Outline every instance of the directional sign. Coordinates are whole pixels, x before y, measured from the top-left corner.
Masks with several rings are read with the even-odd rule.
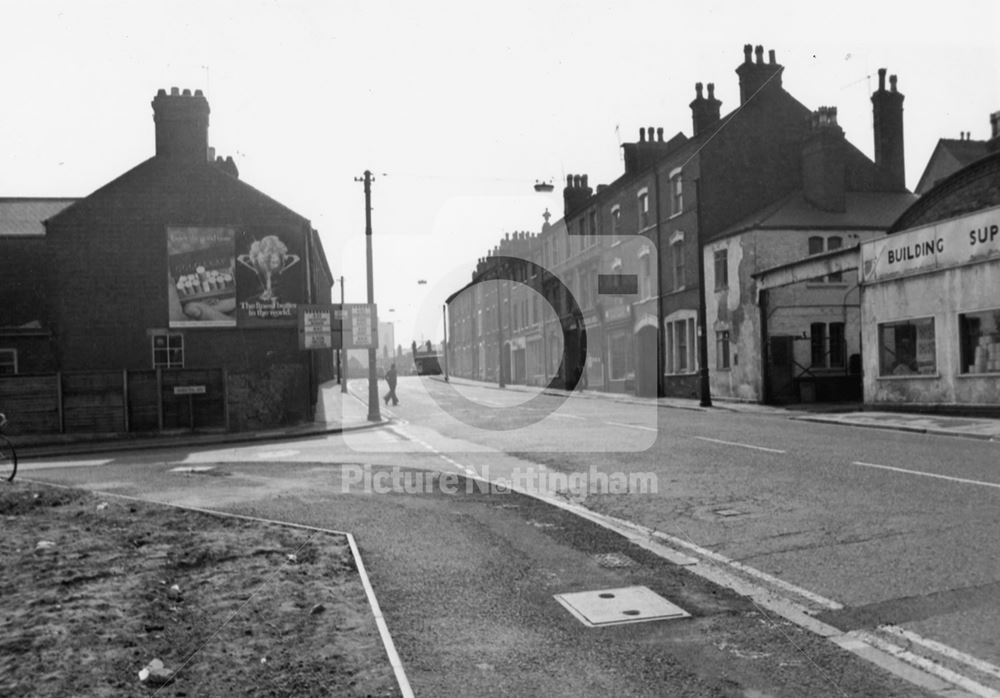
[[[371,334],[377,322],[377,306],[365,304],[317,304],[317,305],[299,305],[299,348],[304,350],[337,349],[361,349],[377,346]]]

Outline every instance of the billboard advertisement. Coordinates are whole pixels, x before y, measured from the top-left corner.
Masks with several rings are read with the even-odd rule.
[[[237,323],[236,311],[237,303],[235,268],[234,229],[221,227],[169,227],[167,233],[169,326],[173,328],[196,327],[235,327]]]
[[[177,227],[167,227],[169,323],[170,328],[268,327],[295,326],[298,320],[298,306],[305,301],[306,278],[301,236],[284,231],[237,229],[230,227]]]
[[[249,229],[236,232],[236,277],[238,318],[240,327],[260,327],[295,326],[298,321],[298,305],[306,301],[305,258],[300,236],[291,234],[287,231],[278,231]]]

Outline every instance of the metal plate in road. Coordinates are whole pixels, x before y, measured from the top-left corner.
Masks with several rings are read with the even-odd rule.
[[[555,599],[587,626],[594,627],[689,617],[689,613],[644,586],[627,587],[554,595]]]

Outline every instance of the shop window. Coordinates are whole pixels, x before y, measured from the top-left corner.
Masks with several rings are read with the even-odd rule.
[[[730,369],[730,335],[729,331],[716,331],[716,347],[717,369]]]
[[[1000,309],[959,315],[961,356],[961,374],[1000,373]]]
[[[934,318],[923,318],[899,322],[880,324],[878,330],[880,376],[886,376],[922,374],[931,375],[937,373]]]
[[[18,357],[17,350],[13,349],[0,349],[0,375],[12,375],[18,373]]]
[[[721,290],[728,287],[728,249],[723,249],[714,251],[714,284],[715,290]]]
[[[844,367],[845,363],[846,348],[845,333],[845,325],[843,322],[829,323],[829,367]]]
[[[823,323],[812,323],[810,327],[811,351],[811,367],[826,367],[826,325]]]
[[[184,348],[183,335],[175,333],[154,334],[152,341],[153,368],[182,368],[184,364]]]

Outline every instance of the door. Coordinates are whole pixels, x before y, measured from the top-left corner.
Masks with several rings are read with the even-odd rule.
[[[797,401],[794,379],[794,338],[790,336],[770,336],[769,341],[768,372],[768,384],[770,401],[776,403],[788,403]]]

